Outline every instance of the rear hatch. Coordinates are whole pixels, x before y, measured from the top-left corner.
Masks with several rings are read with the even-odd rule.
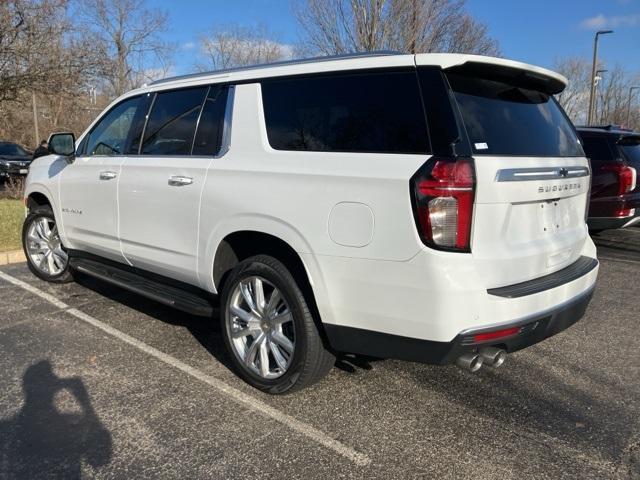
[[[564,88],[562,77],[533,67],[525,68],[520,64],[501,61],[497,64],[486,64],[476,60],[462,63],[445,69],[445,75],[451,87],[460,129],[474,160],[476,185],[470,248],[473,259],[486,282],[487,289],[530,280],[559,270],[578,260],[588,235],[585,219],[590,177],[589,164],[582,149],[574,128],[553,96]]]

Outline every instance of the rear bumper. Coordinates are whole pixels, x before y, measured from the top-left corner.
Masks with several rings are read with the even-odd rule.
[[[636,208],[634,213],[630,216],[626,217],[590,217],[587,222],[590,230],[596,230],[617,229],[635,225],[640,223],[640,208]]]
[[[339,351],[383,358],[389,358],[440,365],[452,363],[463,354],[478,351],[479,347],[494,346],[513,352],[535,344],[568,328],[582,318],[591,299],[594,289],[593,288],[548,311],[506,323],[461,331],[451,342],[430,341],[361,329],[334,325],[325,325],[327,336],[333,348]],[[474,336],[486,332],[517,327],[519,332],[509,337],[493,341],[474,343]]]

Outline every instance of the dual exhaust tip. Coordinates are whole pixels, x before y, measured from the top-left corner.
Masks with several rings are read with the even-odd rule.
[[[457,366],[469,372],[477,372],[484,365],[494,368],[500,367],[505,361],[507,357],[507,354],[505,350],[493,347],[482,348],[478,353],[468,353],[459,357],[456,361]]]

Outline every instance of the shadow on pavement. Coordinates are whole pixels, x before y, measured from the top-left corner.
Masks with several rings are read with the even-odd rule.
[[[77,377],[69,378],[60,378],[53,372],[51,362],[44,360],[29,367],[23,377],[24,404],[21,410],[12,418],[0,420],[0,478],[21,479],[50,478],[60,478],[71,479],[81,478],[81,467],[84,462],[95,468],[109,464],[112,456],[112,440],[110,432],[102,425],[91,404],[89,395],[81,379]],[[61,392],[69,394],[73,399],[73,408],[61,413],[54,402],[56,398]]]

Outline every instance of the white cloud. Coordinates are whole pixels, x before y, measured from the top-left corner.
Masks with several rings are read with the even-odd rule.
[[[185,50],[191,50],[195,48],[196,47],[196,43],[191,41],[183,44],[182,48]]]
[[[603,14],[599,14],[584,20],[580,23],[581,28],[595,30],[605,28],[628,27],[633,27],[640,26],[640,14],[633,14],[613,16],[606,16]]]

